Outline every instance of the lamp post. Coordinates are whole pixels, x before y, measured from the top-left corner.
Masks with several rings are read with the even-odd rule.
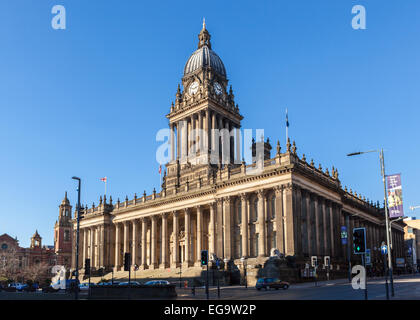
[[[81,179],[77,177],[74,176],[71,178],[78,181],[78,186],[77,190],[78,192],[77,213],[77,220],[76,241],[76,254],[75,271],[75,275],[77,280],[76,283],[78,283],[79,277],[79,237],[80,217],[80,201],[81,183]],[[75,291],[75,298],[77,301],[78,297],[78,288],[79,290],[78,286]]]
[[[358,152],[347,154],[348,157],[358,155],[375,152],[379,152],[382,179],[383,180],[384,192],[384,203],[385,217],[386,233],[387,243],[388,251],[387,249],[388,265],[388,274],[389,272],[391,286],[392,296],[394,296],[393,278],[392,271],[392,263],[390,245],[389,223],[388,210],[387,197],[386,186],[386,182],[385,178],[386,176],[385,171],[384,154],[383,149],[379,150],[374,150],[363,152]]]

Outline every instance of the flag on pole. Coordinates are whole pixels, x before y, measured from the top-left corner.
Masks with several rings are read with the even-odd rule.
[[[287,129],[289,126],[288,115],[288,111],[286,107],[286,125]]]
[[[162,168],[160,164],[159,169],[159,174],[161,174],[161,172]]]
[[[102,177],[104,178],[100,178],[101,181],[105,183],[105,196],[106,194],[106,189],[107,181],[107,177]]]

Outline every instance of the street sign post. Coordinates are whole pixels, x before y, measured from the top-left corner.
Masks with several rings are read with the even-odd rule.
[[[371,253],[370,249],[366,249],[365,258],[365,262],[367,266],[371,266]]]

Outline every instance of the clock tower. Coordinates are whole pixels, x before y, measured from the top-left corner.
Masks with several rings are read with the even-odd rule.
[[[59,217],[55,224],[54,231],[54,249],[57,256],[57,264],[66,266],[66,268],[70,268],[71,264],[72,254],[72,249],[73,227],[71,213],[72,207],[67,197],[67,191],[64,198],[59,206]]]
[[[193,185],[198,186],[210,180],[216,175],[218,170],[227,170],[241,164],[240,131],[242,117],[239,112],[239,106],[235,104],[233,91],[231,85],[228,89],[229,83],[224,64],[218,55],[212,50],[211,37],[203,20],[203,27],[198,36],[198,49],[194,51],[185,64],[182,80],[182,88],[178,85],[175,101],[170,108],[170,112],[166,116],[169,120],[169,124],[171,132],[170,141],[170,161],[167,165],[167,175],[164,180],[164,190],[176,192],[180,188],[188,188]]]

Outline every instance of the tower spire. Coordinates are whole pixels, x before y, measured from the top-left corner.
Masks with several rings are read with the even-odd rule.
[[[210,40],[211,37],[209,33],[206,28],[205,18],[203,18],[203,27],[199,35],[198,34],[199,40],[198,49],[202,48],[200,47],[206,46],[210,49],[211,49],[211,45]]]

